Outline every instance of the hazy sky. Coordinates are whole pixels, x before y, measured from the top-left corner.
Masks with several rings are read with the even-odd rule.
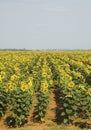
[[[91,49],[91,0],[0,0],[0,48],[2,49],[7,48],[11,48],[24,49],[22,48],[31,49]]]

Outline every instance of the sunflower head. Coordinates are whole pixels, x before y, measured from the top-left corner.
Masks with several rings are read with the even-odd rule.
[[[28,89],[27,85],[22,85],[21,88],[22,91],[26,91]]]
[[[68,83],[68,86],[71,88],[73,88],[75,84],[74,83],[73,81],[72,81]]]

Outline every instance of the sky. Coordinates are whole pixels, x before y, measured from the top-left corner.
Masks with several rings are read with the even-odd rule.
[[[91,49],[91,0],[0,0],[0,49],[25,49],[74,49]]]

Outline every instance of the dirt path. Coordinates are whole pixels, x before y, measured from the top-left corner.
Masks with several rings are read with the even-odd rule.
[[[47,113],[46,116],[46,122],[55,122],[56,114],[56,108],[57,108],[55,95],[54,90],[54,88],[51,92],[50,96],[50,100]]]

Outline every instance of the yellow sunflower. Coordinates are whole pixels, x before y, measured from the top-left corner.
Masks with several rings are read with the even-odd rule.
[[[21,88],[22,91],[26,91],[28,88],[28,86],[26,85],[22,85]]]
[[[89,87],[87,92],[90,97],[91,95],[91,87],[90,89]]]
[[[71,82],[68,83],[68,86],[71,88],[73,88],[75,84],[72,80]]]
[[[32,87],[32,81],[31,81],[28,83],[29,87]]]

